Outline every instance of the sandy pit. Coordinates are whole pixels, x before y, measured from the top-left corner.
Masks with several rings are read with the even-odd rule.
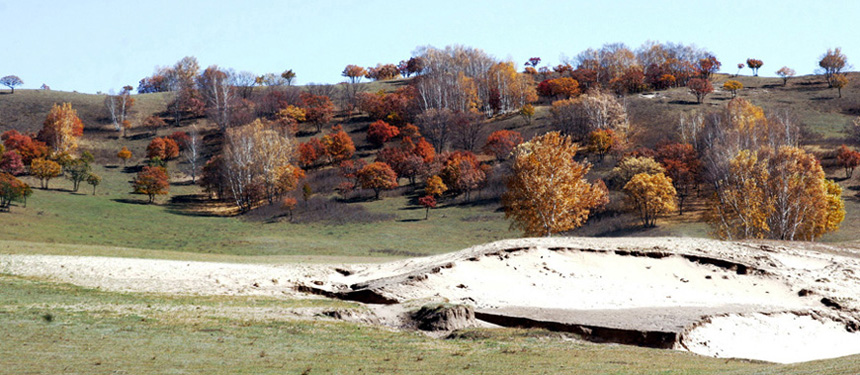
[[[114,291],[198,295],[241,295],[283,298],[337,298],[365,303],[376,316],[366,320],[401,328],[404,311],[428,302],[443,302],[473,306],[479,324],[543,328],[573,332],[588,340],[684,350],[715,357],[738,357],[777,362],[795,362],[860,353],[860,312],[857,297],[860,286],[860,259],[849,250],[789,243],[753,244],[677,238],[552,238],[501,241],[442,255],[375,264],[306,265],[302,264],[263,265],[89,257],[0,255],[0,272]]]

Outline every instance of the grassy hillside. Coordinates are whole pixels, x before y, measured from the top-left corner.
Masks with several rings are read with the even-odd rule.
[[[161,129],[132,129],[130,138],[122,138],[106,123],[103,96],[51,91],[18,90],[12,95],[0,95],[0,122],[4,129],[35,131],[54,102],[72,102],[86,126],[81,148],[93,152],[97,158],[96,172],[105,179],[96,196],[89,195],[89,185],[76,194],[65,191],[71,187],[70,181],[54,180],[50,191],[37,190],[26,207],[13,207],[12,212],[0,214],[0,238],[45,243],[110,246],[201,253],[268,256],[304,255],[319,256],[412,256],[457,250],[471,245],[520,235],[509,230],[497,200],[502,176],[495,176],[494,185],[478,195],[474,202],[464,202],[461,198],[446,201],[430,213],[430,220],[422,220],[424,212],[416,204],[418,192],[407,186],[386,194],[381,201],[368,200],[369,194],[363,194],[346,201],[327,200],[339,181],[335,170],[328,168],[310,171],[308,180],[315,192],[324,192],[309,202],[301,202],[295,212],[297,220],[292,223],[279,207],[264,207],[242,217],[228,217],[230,203],[207,201],[198,187],[189,185],[178,161],[171,163],[172,186],[170,196],[159,199],[159,205],[144,205],[142,197],[130,194],[134,169],[125,170],[117,165],[116,152],[125,145],[135,154],[129,165],[142,162],[145,148],[153,136],[164,136],[197,123],[205,132],[210,154],[220,140],[205,119],[184,122],[180,127],[169,126]],[[817,76],[796,77],[783,88],[781,79],[718,75],[713,86],[718,87],[727,79],[739,79],[746,87],[738,94],[767,109],[789,107],[806,130],[805,144],[826,151],[845,140],[844,129],[860,108],[860,91],[854,82],[844,89],[842,99]],[[681,88],[627,96],[625,100],[639,142],[648,146],[673,137],[678,116],[684,112],[717,109],[730,99],[730,94],[718,89],[697,106],[692,95]],[[693,199],[690,211],[681,216],[670,216],[660,221],[657,228],[641,229],[632,215],[621,213],[623,195],[613,192],[610,212],[599,214],[571,234],[594,236],[657,235],[708,236],[708,229],[699,218],[705,203],[701,198]],[[500,116],[487,123],[484,134],[501,129],[516,129],[528,137],[551,129],[549,103],[539,104],[533,124],[527,126],[522,118],[514,115]],[[852,179],[839,179],[845,190],[847,217],[841,231],[825,236],[824,241],[858,241],[860,202],[854,195],[859,185]],[[356,116],[336,118],[355,140],[359,156],[372,160],[376,151],[364,138],[369,119]],[[133,122],[164,110],[170,93],[138,95]],[[363,83],[365,92],[392,91],[405,84],[405,80]],[[604,177],[616,162],[609,158],[593,167],[593,177]],[[827,173],[834,178],[842,177],[841,171],[830,166]]]

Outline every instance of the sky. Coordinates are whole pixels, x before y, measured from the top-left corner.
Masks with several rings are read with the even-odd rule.
[[[56,90],[92,93],[117,91],[126,84],[136,86],[141,78],[151,75],[156,67],[171,65],[185,56],[195,56],[202,68],[211,65],[262,74],[294,70],[298,84],[342,82],[340,73],[347,64],[370,66],[408,59],[417,46],[430,45],[437,47],[458,44],[479,48],[499,59],[515,61],[520,67],[530,56],[542,57],[542,65],[553,66],[587,48],[597,48],[606,43],[623,42],[633,50],[647,40],[692,44],[712,51],[723,64],[722,72],[735,74],[737,64],[753,57],[764,61],[759,75],[770,76],[783,65],[793,68],[800,75],[813,73],[820,57],[828,48],[841,47],[849,62],[860,61],[860,27],[855,19],[860,12],[860,1],[692,1],[688,0],[612,1],[492,1],[470,0],[448,1],[341,1],[307,0],[300,1],[152,0],[114,1],[0,0],[0,76],[17,75],[25,82],[20,88],[38,89],[43,83]],[[746,67],[741,74],[752,74]]]

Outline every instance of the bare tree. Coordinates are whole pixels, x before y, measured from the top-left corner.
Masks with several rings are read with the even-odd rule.
[[[453,117],[453,112],[447,108],[437,109],[430,109],[426,110],[417,117],[417,122],[422,134],[429,140],[437,152],[442,152],[448,145],[451,135],[451,128]]]
[[[221,70],[216,65],[212,65],[205,70],[197,79],[198,86],[206,102],[207,114],[223,131],[230,125],[231,113],[231,108],[237,93],[232,84],[234,80],[229,70]]]
[[[244,99],[249,99],[253,91],[253,88],[256,83],[256,76],[252,72],[246,71],[242,71],[237,73],[231,74],[231,81],[232,85],[236,87],[243,100]]]
[[[183,153],[183,155],[186,160],[187,166],[186,173],[192,177],[192,183],[196,184],[196,177],[202,165],[203,160],[201,155],[203,144],[202,139],[196,126],[193,126],[189,133],[189,138],[185,146]]]
[[[106,95],[104,103],[114,127],[117,131],[121,131],[125,126],[130,110],[134,104],[134,100],[130,94],[133,87],[129,85],[123,87],[122,91],[117,95]]]

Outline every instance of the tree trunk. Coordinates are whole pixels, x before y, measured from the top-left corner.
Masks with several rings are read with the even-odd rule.
[[[425,219],[423,220],[428,220],[430,207],[426,207],[425,215]]]

